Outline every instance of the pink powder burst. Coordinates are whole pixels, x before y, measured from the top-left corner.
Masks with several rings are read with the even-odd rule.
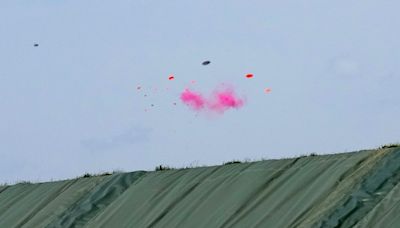
[[[215,90],[212,97],[209,99],[208,104],[208,109],[215,112],[222,113],[227,110],[231,108],[237,108],[237,109],[243,106],[244,104],[244,100],[236,96],[234,89],[229,87],[225,87],[219,90]]]
[[[187,105],[191,108],[196,111],[200,111],[204,110],[204,111],[222,114],[229,109],[234,108],[238,109],[242,107],[245,103],[244,99],[238,97],[235,93],[233,88],[222,84],[219,88],[215,89],[211,96],[209,98],[205,99],[200,93],[196,93],[186,88],[182,93],[180,97],[183,103]]]
[[[200,93],[197,93],[192,91],[188,89],[185,89],[182,93],[180,97],[183,103],[184,103],[193,109],[197,111],[199,111],[204,108],[205,102],[205,100]]]

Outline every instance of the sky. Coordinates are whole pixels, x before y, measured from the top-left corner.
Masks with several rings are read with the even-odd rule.
[[[94,1],[2,0],[0,7],[0,183],[11,183],[24,180],[43,181],[73,178],[89,172],[152,170],[160,164],[176,167],[203,165],[216,165],[233,160],[286,158],[315,152],[320,154],[346,152],[377,147],[387,143],[400,142],[400,93],[396,92],[400,84],[400,26],[399,1],[348,0],[328,1],[315,0],[277,1],[253,0],[195,1],[173,0],[169,1],[139,0]],[[221,83],[228,83],[246,101],[243,107],[212,115],[192,110],[180,101],[180,93],[189,86],[207,95]],[[248,73],[255,75],[250,80],[244,76]],[[206,60],[212,61],[208,66],[200,64]],[[271,93],[265,94],[264,88],[271,88]],[[176,79],[167,80],[171,73]]]

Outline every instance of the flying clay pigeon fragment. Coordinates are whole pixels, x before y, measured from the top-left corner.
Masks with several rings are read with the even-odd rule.
[[[209,65],[211,63],[208,59],[207,61],[205,61],[201,64],[204,65]]]
[[[250,73],[248,74],[246,74],[246,78],[253,78],[254,75]]]
[[[173,75],[170,75],[168,79],[170,80],[174,80],[175,79]]]

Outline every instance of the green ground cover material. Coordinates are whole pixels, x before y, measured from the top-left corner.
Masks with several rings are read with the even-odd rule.
[[[0,194],[0,227],[43,227],[48,223],[55,219],[65,210],[72,205],[75,204],[78,199],[91,190],[91,188],[105,178],[92,178],[90,179],[82,179],[35,184],[19,184],[10,187]]]
[[[46,205],[44,209],[40,211],[31,219],[23,227],[45,227],[49,224],[54,221],[59,221],[59,217],[66,211],[70,208],[75,206],[77,201],[85,196],[90,192],[98,185],[110,177],[96,177],[92,178],[82,178],[77,180],[63,192]]]
[[[372,210],[354,226],[355,228],[366,227],[399,227],[400,223],[400,184],[397,184],[392,190],[389,194],[387,194],[385,198]],[[375,194],[380,194],[379,192]]]
[[[48,227],[83,227],[91,219],[98,213],[106,207],[117,198],[135,181],[142,176],[146,172],[136,172],[132,173],[116,174],[109,177],[86,194],[77,201],[74,206],[69,208],[63,212],[63,213],[58,219],[53,221],[53,223],[49,224]]]
[[[334,212],[330,214],[329,218],[322,221],[318,227],[336,227],[339,225],[346,227],[353,227],[356,223],[362,219],[393,189],[396,184],[400,182],[400,155],[399,151],[393,153],[393,149],[388,149],[374,155],[376,163],[370,165],[374,165],[364,177],[361,182],[355,182],[356,184],[351,193],[346,195],[345,199],[341,204],[337,206]]]
[[[4,186],[6,185],[2,186],[0,184],[0,193],[6,189],[7,187],[8,189],[8,186]]]
[[[301,157],[291,159],[271,160],[249,163],[238,163],[220,166],[152,172],[137,172],[38,184],[22,184],[0,187],[0,227],[162,227],[340,227],[400,227],[400,147],[330,155]]]
[[[38,212],[43,209],[45,205],[55,198],[66,188],[73,183],[71,181],[66,181],[62,182],[56,182],[41,184],[23,184],[12,186],[0,194],[0,227],[21,227],[31,219]]]
[[[307,218],[326,209],[324,204],[325,200],[333,200],[328,197],[341,180],[352,174],[356,166],[365,162],[373,151],[366,151],[362,153],[306,157],[293,159],[277,160],[184,170],[175,170],[153,173],[149,174],[129,189],[114,202],[95,220],[88,224],[92,227],[109,227],[120,222],[122,227],[136,226],[141,227],[280,227],[298,226],[302,221],[306,227],[312,225],[316,220],[306,221]],[[350,186],[347,191],[351,190]]]

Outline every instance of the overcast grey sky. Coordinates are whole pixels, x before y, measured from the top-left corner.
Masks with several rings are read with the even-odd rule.
[[[178,167],[191,164],[212,165],[235,159],[283,158],[312,152],[323,153],[343,152],[373,147],[400,140],[400,68],[400,26],[399,1],[344,0],[332,1],[250,1],[214,1],[210,0],[194,1],[173,0],[169,1],[140,0],[122,1],[53,1],[1,0],[0,5],[0,182],[12,182],[20,180],[40,181],[75,177],[86,172],[92,173],[122,169],[126,171],[150,170],[160,163]],[[239,93],[246,97],[247,103],[241,110],[229,110],[223,115],[211,118],[204,115],[197,115],[179,102],[179,94],[191,80],[196,80],[198,89],[206,92],[223,82],[233,84]],[[243,78],[245,73],[254,73],[254,79]],[[201,66],[203,60],[212,60],[209,66]],[[266,94],[262,91],[266,87],[272,88],[272,93]],[[175,74],[175,81],[168,81],[168,74]]]

